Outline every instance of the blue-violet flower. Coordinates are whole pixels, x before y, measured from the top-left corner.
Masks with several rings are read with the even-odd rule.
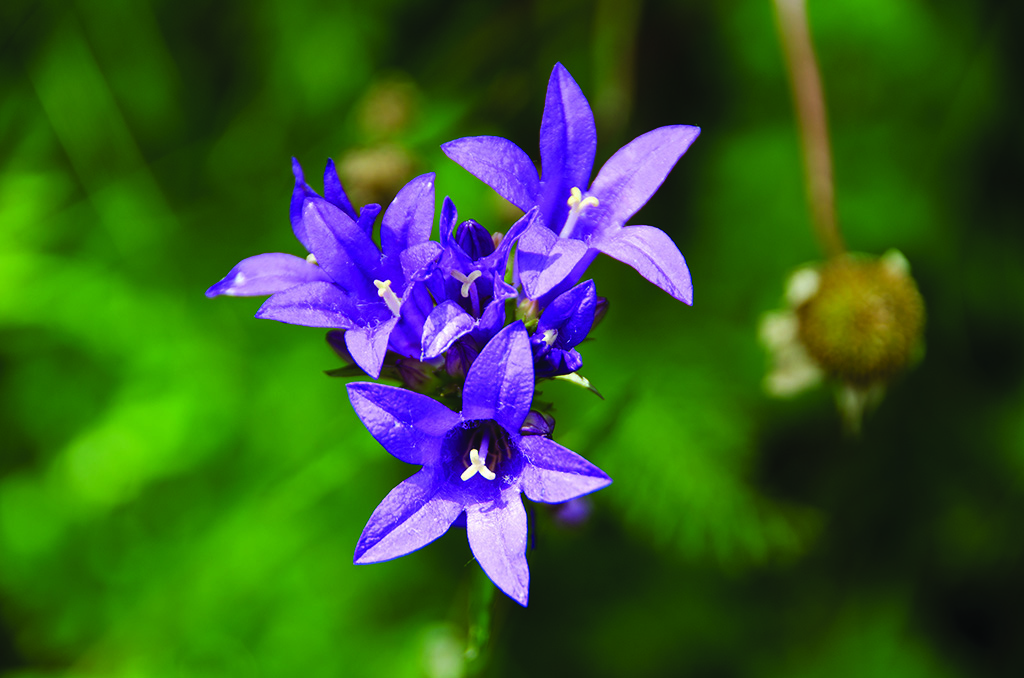
[[[434,212],[434,174],[423,174],[406,184],[383,215],[380,248],[372,240],[373,225],[381,206],[367,204],[358,215],[344,192],[332,161],[328,162],[324,177],[324,198],[307,186],[299,162],[292,160],[295,182],[290,215],[295,236],[310,254],[305,259],[284,253],[261,254],[242,261],[205,293],[210,297],[221,295],[246,296],[272,294],[255,315],[285,323],[346,330],[344,340],[354,361],[373,378],[378,377],[388,348],[408,357],[420,358],[423,323],[434,304],[422,282],[441,252],[440,244],[429,241]]]
[[[630,266],[650,281],[683,303],[692,304],[692,282],[685,260],[671,239],[662,230],[646,225],[624,225],[647,202],[701,131],[697,127],[682,125],[661,127],[638,137],[619,150],[604,164],[591,185],[590,181],[596,150],[596,128],[592,110],[578,85],[562,64],[556,64],[550,77],[540,132],[541,175],[523,149],[505,138],[486,136],[461,138],[442,145],[443,152],[524,212],[539,205],[545,229],[536,224],[521,236],[517,252],[518,274],[528,298],[543,300],[542,307],[556,295],[576,283],[600,251]]]
[[[519,320],[502,330],[486,345],[468,371],[462,395],[462,412],[455,412],[430,397],[399,388],[373,383],[352,383],[348,388],[354,410],[375,439],[393,456],[407,463],[419,465],[423,468],[392,490],[372,514],[356,546],[354,561],[358,564],[379,562],[403,556],[439,538],[464,513],[470,549],[490,579],[505,593],[524,606],[528,601],[527,518],[520,493],[534,501],[559,504],[609,485],[610,478],[590,462],[542,435],[524,435],[521,430],[530,411],[534,389],[533,359],[525,326]]]

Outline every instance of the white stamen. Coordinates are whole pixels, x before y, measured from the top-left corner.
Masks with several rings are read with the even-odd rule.
[[[378,296],[382,298],[395,317],[400,315],[401,301],[390,287],[392,281],[386,280],[382,282],[378,280],[372,281],[378,290]]]
[[[553,345],[557,338],[558,334],[557,329],[549,329],[544,332],[543,337],[543,341],[549,346]]]
[[[458,271],[453,269],[451,272],[453,278],[462,283],[461,292],[461,296],[464,298],[468,298],[470,294],[470,288],[475,280],[481,277],[482,272],[478,270],[474,270],[467,276]]]
[[[306,261],[311,264],[315,265],[319,264],[314,254],[313,253],[309,253],[306,257]]]
[[[467,467],[461,475],[461,480],[466,481],[478,473],[488,480],[494,480],[496,476],[485,464],[484,458],[481,457],[478,449],[470,449],[470,456],[471,466]]]

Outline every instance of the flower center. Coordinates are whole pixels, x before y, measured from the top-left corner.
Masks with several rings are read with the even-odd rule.
[[[374,280],[373,283],[378,290],[378,296],[382,298],[395,317],[400,315],[401,301],[390,287],[392,281],[388,280],[382,281]]]
[[[475,449],[470,449],[470,458],[471,464],[460,476],[462,481],[466,481],[478,473],[487,480],[494,480],[497,475],[485,465],[484,460],[486,457],[486,437],[481,446],[484,451],[482,457],[479,450]]]
[[[474,476],[479,475],[486,481],[492,481],[500,477],[517,475],[513,467],[507,463],[513,458],[515,449],[507,431],[493,420],[476,420],[467,422],[453,432],[447,444],[451,453],[450,462],[453,466],[449,468],[452,475],[458,475],[462,482],[471,481]]]
[[[577,221],[582,211],[588,207],[599,205],[599,200],[593,196],[589,196],[583,197],[582,192],[578,187],[572,187],[570,196],[567,203],[571,208],[565,224],[559,235],[560,237],[565,238],[571,237]]]
[[[544,332],[542,337],[544,342],[549,346],[553,345],[557,338],[558,334],[557,329],[549,329]]]

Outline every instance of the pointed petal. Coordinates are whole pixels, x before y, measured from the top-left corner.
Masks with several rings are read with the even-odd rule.
[[[447,247],[449,239],[452,237],[458,216],[456,207],[450,197],[446,196],[443,202],[439,222],[439,229],[440,242],[443,247]]]
[[[377,217],[381,211],[381,206],[375,203],[365,204],[360,212],[357,222],[358,226],[367,234],[367,236],[372,238],[373,228]]]
[[[533,360],[525,327],[521,321],[517,321],[502,330],[488,342],[474,362],[467,375],[463,391],[463,416],[466,420],[481,419],[494,419],[509,432],[519,431],[532,403],[534,384]]]
[[[324,198],[329,202],[340,209],[353,220],[357,220],[357,214],[342,185],[335,166],[333,159],[328,159],[324,175]]]
[[[548,503],[559,503],[600,489],[610,484],[611,480],[604,472],[576,453],[543,436],[522,436],[519,445],[526,459],[521,478],[521,486],[523,491],[530,500]]]
[[[559,237],[548,229],[537,223],[519,237],[517,253],[517,269],[526,294],[531,299],[539,298],[561,283],[587,254],[588,246],[581,241]],[[575,283],[574,279],[569,284]]]
[[[443,497],[441,490],[445,487],[431,469],[424,468],[394,488],[374,511],[362,533],[356,546],[354,562],[360,564],[380,562],[403,556],[424,546],[444,534],[463,511],[461,503]]]
[[[501,196],[520,209],[527,211],[537,203],[540,193],[540,184],[536,169],[528,155],[514,143],[501,137],[479,136],[458,139],[442,145],[442,149],[446,155],[497,192]]]
[[[585,191],[589,184],[596,151],[596,127],[592,111],[581,89],[562,64],[557,63],[550,76],[540,134],[541,175],[543,182],[543,199],[539,202],[548,221],[548,227],[557,232],[561,229],[568,211],[567,201],[573,186]]]
[[[369,284],[380,265],[380,255],[373,241],[356,223],[340,210],[322,198],[307,198],[303,210],[303,219],[312,248],[319,264],[331,278],[349,292],[362,296],[375,296],[375,289]]]
[[[538,334],[542,335],[549,330],[553,330],[557,333],[552,345],[558,349],[567,350],[576,346],[586,338],[593,324],[596,301],[596,290],[593,280],[588,280],[560,295],[542,312],[534,337]]]
[[[247,258],[238,263],[223,279],[209,288],[205,293],[208,298],[224,295],[231,296],[256,296],[273,294],[304,283],[317,281],[330,282],[330,279],[321,268],[300,257],[282,253],[266,253]]]
[[[396,257],[407,248],[429,240],[434,221],[434,173],[428,173],[413,179],[401,189],[385,212],[381,229],[381,250],[387,256]]]
[[[260,308],[254,317],[262,319],[270,319],[289,324],[336,329],[347,329],[353,326],[351,315],[351,302],[337,286],[324,282],[312,282],[287,289],[271,296]]]
[[[523,233],[540,220],[540,212],[538,207],[533,207],[522,217],[516,221],[504,235],[496,250],[481,262],[479,267],[483,270],[490,269],[495,270],[504,275],[512,246],[517,242]]]
[[[388,350],[410,358],[419,359],[422,353],[421,344],[425,321],[434,307],[433,299],[424,283],[414,283],[409,289],[401,306],[399,320],[389,337]]]
[[[602,167],[588,193],[599,199],[600,203],[594,210],[599,216],[604,229],[625,224],[650,198],[661,185],[678,160],[686,151],[700,133],[700,129],[692,126],[678,125],[658,128],[635,139],[615,153]]]
[[[476,325],[475,319],[467,313],[455,302],[448,300],[439,305],[431,312],[423,326],[423,351],[420,360],[430,360],[446,352],[456,340],[472,331]]]
[[[467,535],[472,552],[489,578],[505,593],[523,606],[527,606],[529,589],[529,570],[526,558],[527,530],[526,514],[518,488],[513,486],[502,493],[503,506],[497,502],[476,504],[466,507]]]
[[[365,382],[349,384],[347,388],[351,403],[358,417],[374,438],[391,454],[405,463],[421,465],[431,465],[437,463],[444,438],[448,431],[462,421],[461,416],[432,398],[402,388]]]
[[[315,191],[305,182],[303,170],[297,159],[292,157],[292,168],[295,181],[290,207],[290,218],[295,236],[308,252],[314,251],[306,233],[306,227],[303,221],[303,206],[306,199],[310,197],[318,197]]]
[[[363,327],[355,326],[345,333],[346,346],[358,366],[374,379],[379,378],[380,373],[386,353],[390,335],[398,321],[398,316],[394,316],[374,327]]]
[[[645,278],[678,300],[692,306],[693,296],[692,280],[685,259],[669,236],[659,229],[643,225],[624,227],[611,237],[594,242],[594,247],[604,253],[634,268]]]

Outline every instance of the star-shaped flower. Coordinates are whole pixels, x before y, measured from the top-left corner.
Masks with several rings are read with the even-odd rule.
[[[560,503],[609,485],[610,478],[590,462],[542,435],[524,435],[521,431],[531,407],[534,389],[533,360],[527,333],[521,321],[502,329],[483,349],[466,375],[461,412],[455,412],[431,398],[395,387],[370,383],[352,383],[348,388],[354,410],[372,435],[390,454],[407,463],[421,465],[422,469],[392,490],[371,516],[357,544],[354,561],[358,564],[380,562],[403,556],[439,538],[464,512],[470,549],[488,576],[500,589],[522,605],[528,604],[529,572],[526,558],[527,518],[520,494],[538,502]]]
[[[626,222],[648,201],[701,131],[697,127],[682,125],[661,127],[638,137],[614,154],[590,183],[596,149],[596,129],[593,114],[579,87],[562,64],[556,64],[550,77],[540,132],[541,175],[527,154],[515,143],[500,137],[483,136],[458,139],[441,146],[446,154],[523,211],[539,205],[545,228],[536,226],[527,230],[519,240],[517,258],[518,274],[528,297],[547,301],[576,283],[600,251],[631,266],[650,281],[683,303],[692,304],[692,283],[685,260],[671,239],[662,230],[646,225],[625,226]]]
[[[388,347],[403,355],[419,358],[423,322],[433,305],[425,286],[419,282],[442,251],[440,245],[429,241],[434,211],[434,174],[425,174],[410,181],[397,195],[382,218],[380,248],[372,240],[372,230],[380,205],[366,205],[358,216],[341,187],[333,162],[328,162],[324,180],[324,198],[307,186],[299,162],[293,161],[295,184],[291,206],[293,233],[310,254],[306,258],[280,253],[261,254],[242,261],[206,292],[208,298],[220,295],[245,296],[272,294],[255,315],[285,323],[346,330],[345,342],[355,362],[372,377],[378,377]]]

